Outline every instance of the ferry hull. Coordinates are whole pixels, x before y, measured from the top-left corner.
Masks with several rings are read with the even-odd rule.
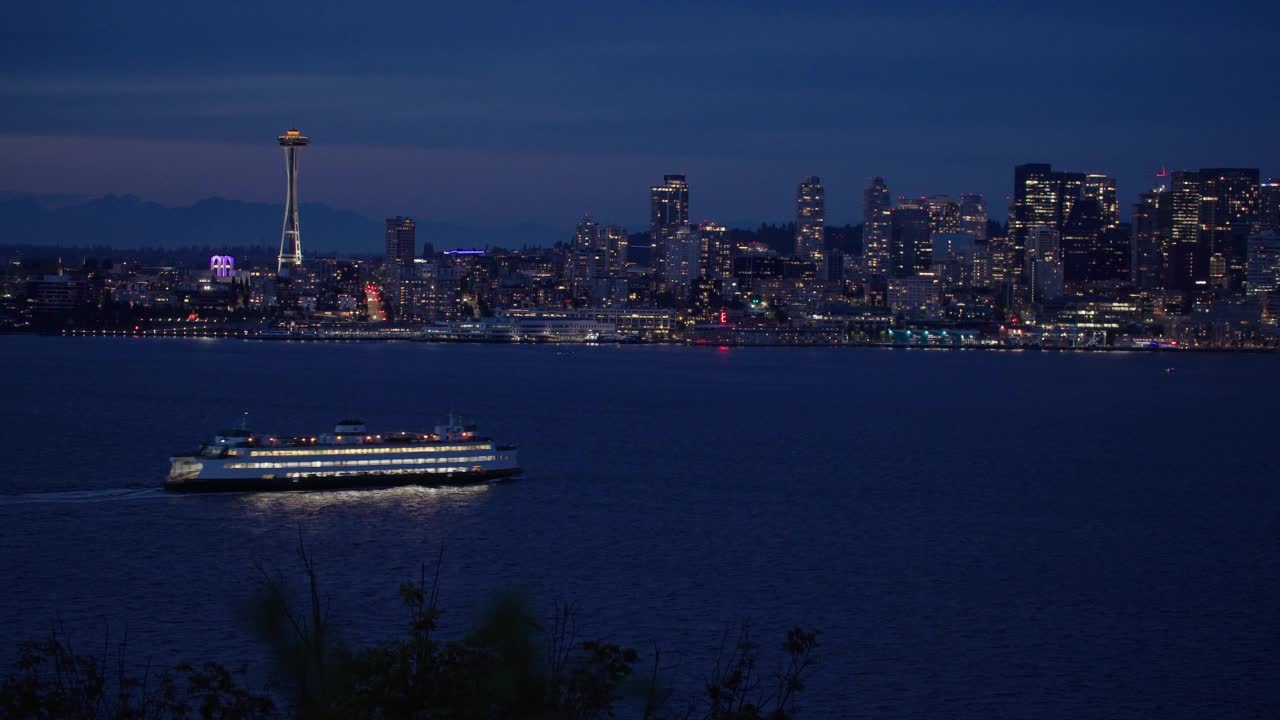
[[[519,476],[522,471],[518,468],[505,468],[451,473],[357,474],[287,478],[205,478],[181,479],[167,478],[164,483],[164,489],[175,492],[198,493],[233,492],[275,492],[362,489],[378,489],[409,486],[438,487],[485,484]]]

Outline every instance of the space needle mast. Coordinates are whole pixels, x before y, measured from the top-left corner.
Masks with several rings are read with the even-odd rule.
[[[277,139],[283,150],[286,164],[287,190],[284,219],[278,262],[278,274],[283,277],[289,275],[291,270],[302,265],[302,251],[299,226],[299,210],[297,185],[300,150],[309,144],[309,140],[296,129],[290,129]]]

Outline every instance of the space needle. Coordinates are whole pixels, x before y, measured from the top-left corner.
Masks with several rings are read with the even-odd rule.
[[[302,250],[299,225],[299,207],[297,193],[297,181],[299,162],[299,155],[302,148],[309,144],[309,140],[296,129],[290,129],[278,137],[278,141],[283,150],[286,164],[287,191],[283,227],[278,262],[278,276],[288,276],[291,269],[300,267],[302,263]]]

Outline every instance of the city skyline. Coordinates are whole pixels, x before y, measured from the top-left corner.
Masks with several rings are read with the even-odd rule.
[[[638,229],[645,221],[644,189],[663,174],[684,173],[700,191],[694,215],[736,224],[787,219],[796,182],[809,174],[823,177],[829,225],[857,222],[862,188],[876,174],[904,195],[982,193],[992,217],[1004,216],[1011,166],[1042,161],[1116,178],[1123,217],[1158,168],[1260,167],[1264,176],[1278,174],[1280,150],[1266,140],[1280,100],[1264,90],[1265,70],[1275,61],[1277,9],[1239,4],[1206,16],[1176,4],[1131,4],[1093,13],[1088,3],[1052,11],[1005,4],[986,14],[930,1],[911,9],[817,7],[787,11],[743,5],[680,9],[674,34],[665,14],[593,7],[509,8],[496,16],[472,9],[380,6],[355,21],[321,11],[287,18],[304,31],[277,38],[278,13],[219,8],[192,11],[208,31],[179,45],[162,30],[177,12],[128,3],[105,13],[92,4],[58,19],[59,41],[48,43],[51,9],[20,7],[1,55],[0,96],[10,110],[0,122],[0,151],[12,160],[0,169],[0,191],[135,195],[173,206],[212,196],[274,203],[278,195],[278,164],[260,153],[260,136],[281,127],[302,127],[324,147],[308,154],[303,197],[378,218],[403,214],[449,222],[542,223],[567,228],[584,212]],[[449,27],[426,41],[387,48],[380,31],[390,20],[407,27]],[[1194,100],[1201,88],[1241,100],[1229,113]],[[800,102],[820,112],[791,112]]]

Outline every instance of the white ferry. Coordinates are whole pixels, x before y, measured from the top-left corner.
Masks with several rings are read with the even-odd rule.
[[[339,422],[332,432],[311,436],[256,435],[242,422],[240,429],[224,430],[193,453],[173,457],[164,485],[167,490],[190,492],[309,490],[325,489],[378,488],[412,485],[442,486],[491,482],[520,475],[516,448],[477,435],[474,426],[463,424],[451,415],[447,423],[436,427],[433,433],[372,434],[361,420],[349,419]]]

